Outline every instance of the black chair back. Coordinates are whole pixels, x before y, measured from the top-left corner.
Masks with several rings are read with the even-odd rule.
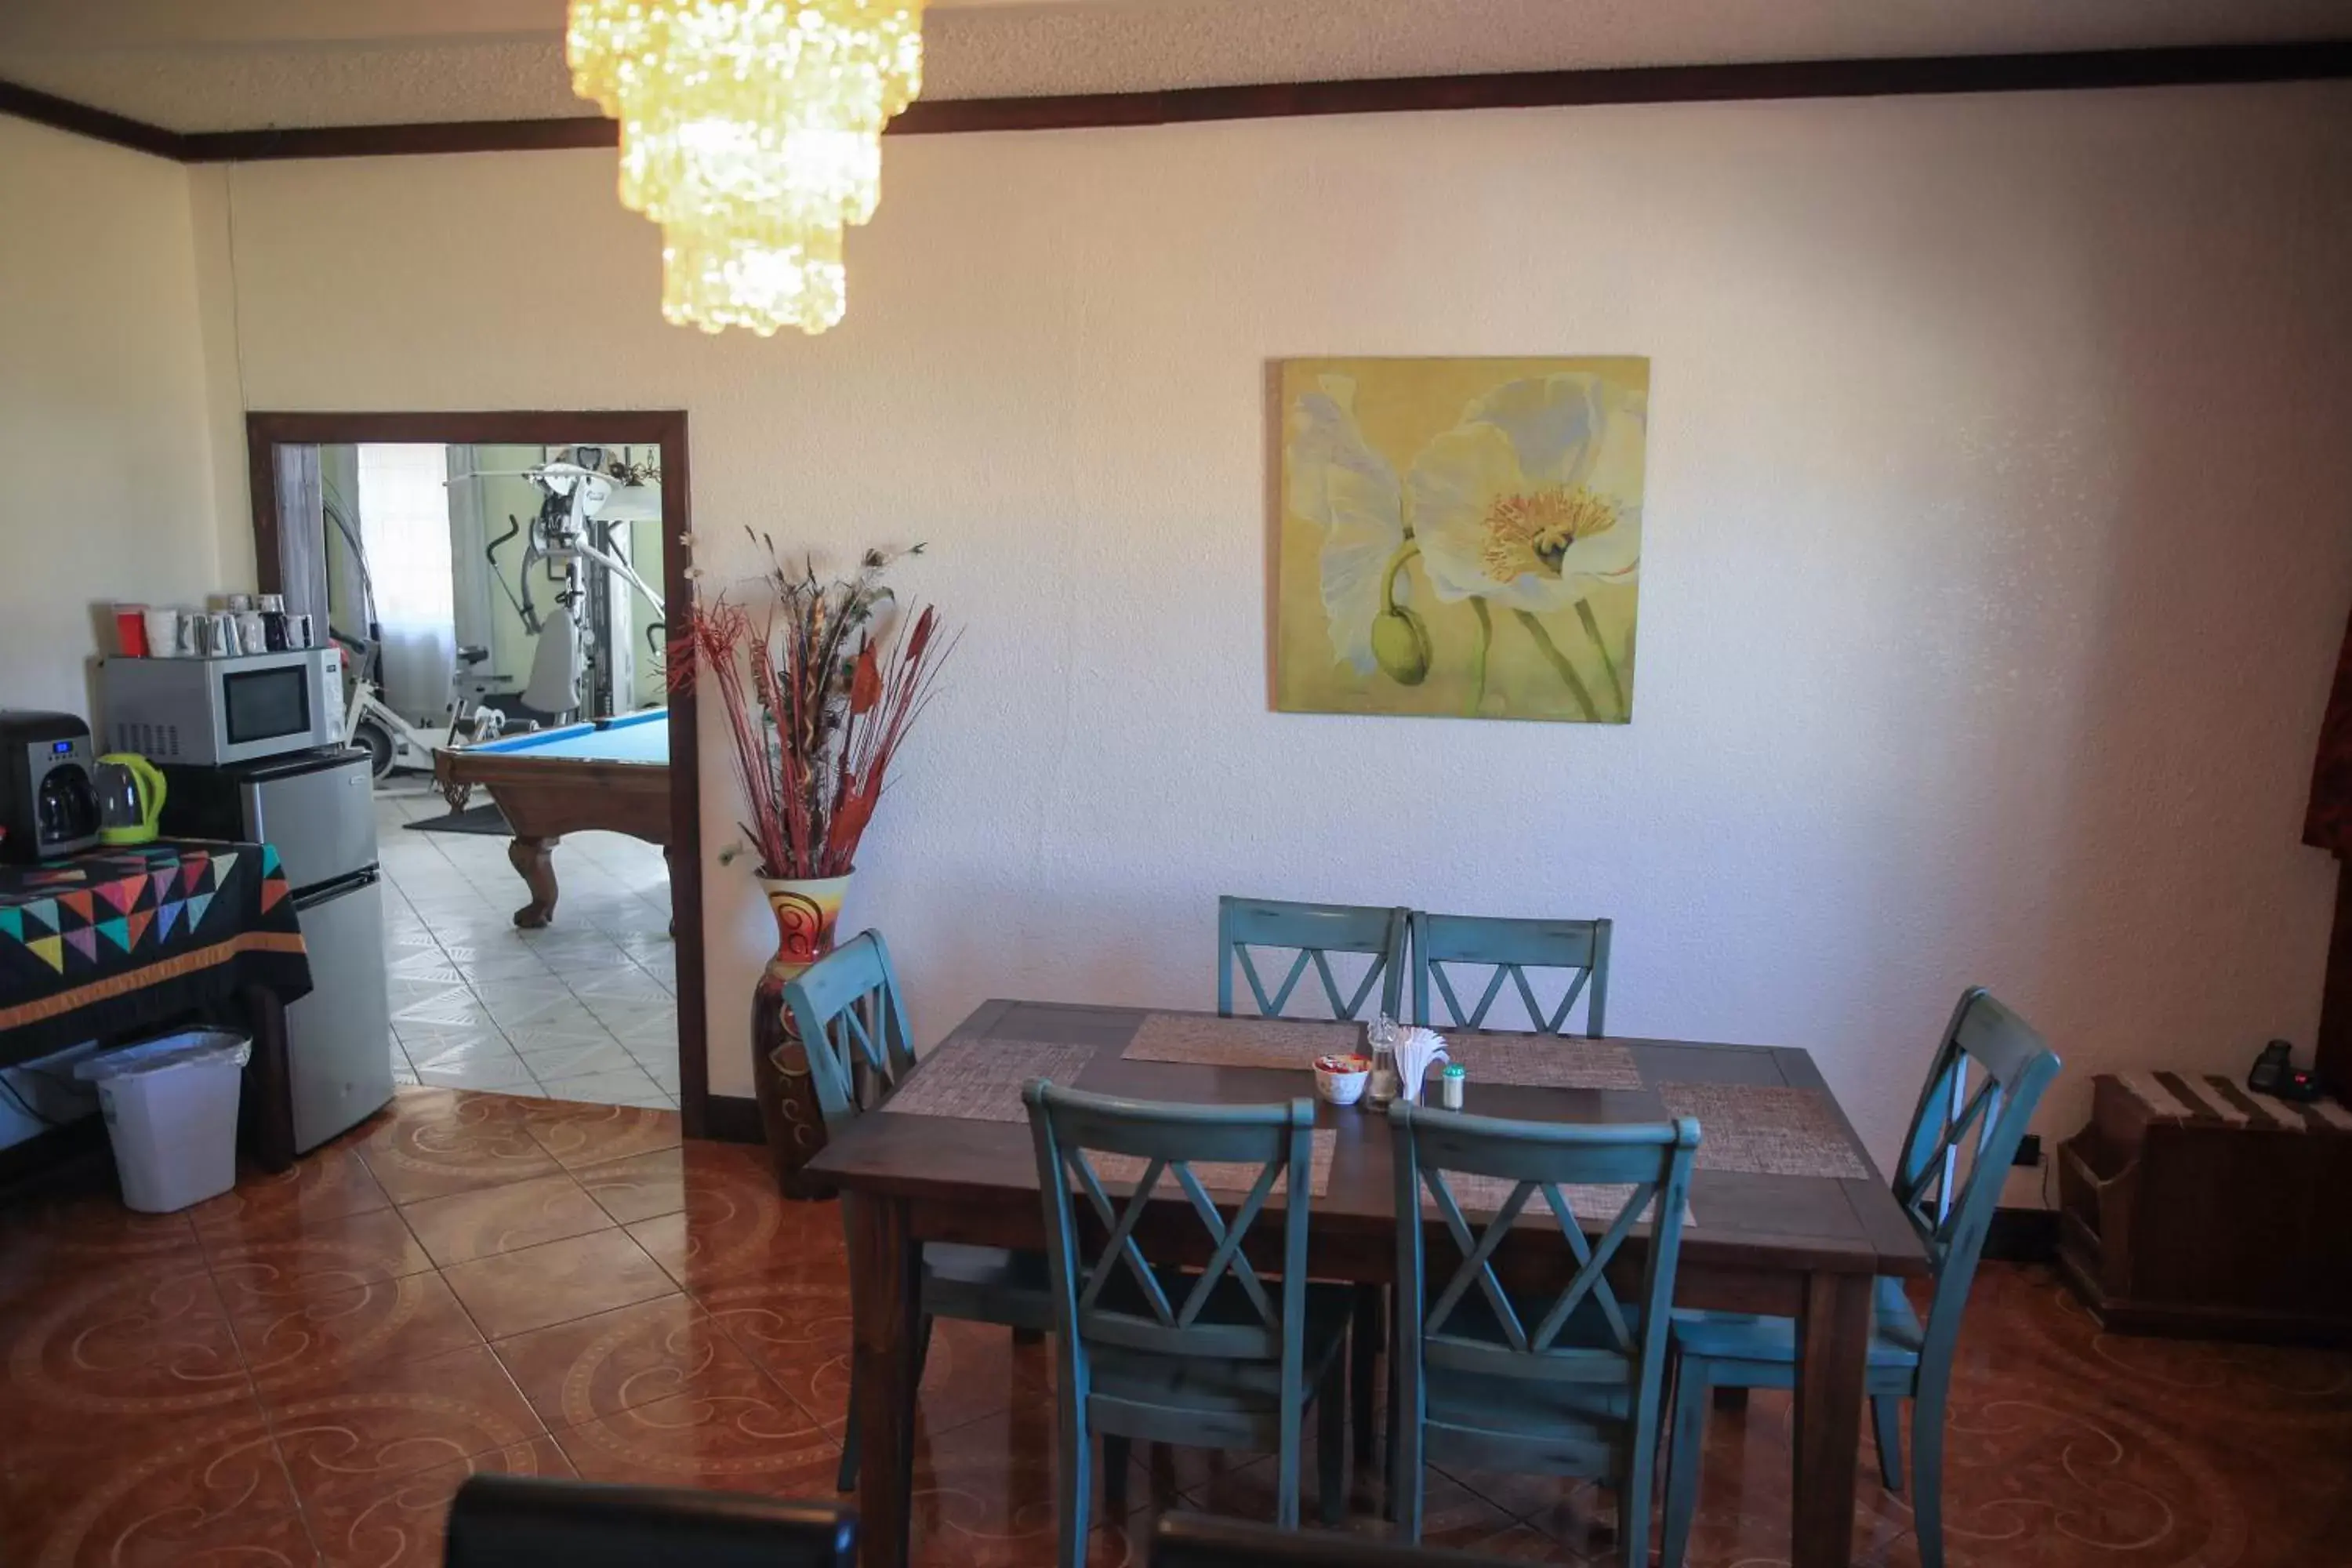
[[[855,1568],[857,1530],[855,1511],[835,1505],[708,1490],[608,1485],[531,1477],[477,1474],[461,1486],[451,1506],[443,1562],[446,1568]]]

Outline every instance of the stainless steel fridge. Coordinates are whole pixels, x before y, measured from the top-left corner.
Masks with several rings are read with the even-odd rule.
[[[392,1100],[394,1082],[379,854],[368,752],[330,747],[223,767],[166,766],[167,796],[161,825],[168,836],[266,842],[277,848],[291,889],[313,978],[311,994],[288,1006],[286,1021],[296,1149],[306,1152],[362,1121]]]

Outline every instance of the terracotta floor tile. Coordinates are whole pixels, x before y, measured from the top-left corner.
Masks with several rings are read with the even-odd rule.
[[[412,1363],[483,1343],[471,1320],[437,1274],[429,1272],[367,1282],[352,1289],[235,1314],[230,1319],[256,1385],[268,1404],[278,1405],[313,1394],[365,1373],[377,1364]]]
[[[0,1561],[44,1568],[161,1568],[194,1562],[232,1563],[265,1568],[315,1561],[286,1472],[277,1454],[268,1424],[256,1409],[180,1429],[172,1439],[144,1447],[118,1425],[111,1454],[31,1489],[12,1489],[0,1510]],[[10,1433],[12,1447],[23,1440],[20,1433]]]
[[[371,1173],[394,1201],[404,1203],[553,1173],[559,1167],[526,1128],[524,1100],[452,1089],[401,1089],[385,1121],[357,1145]]]
[[[701,1145],[687,1158],[684,1204],[679,1211],[633,1223],[628,1228],[680,1285],[691,1290],[785,1268],[843,1268],[845,1258],[837,1205],[785,1201],[776,1194],[772,1175],[759,1152],[740,1146]]]
[[[610,1227],[614,1222],[569,1174],[560,1173],[403,1205],[401,1213],[436,1266],[444,1267]]]
[[[853,1308],[846,1281],[835,1274],[780,1271],[768,1277],[710,1286],[694,1297],[734,1342],[813,1414],[830,1424],[839,1419],[837,1385],[845,1386]]]
[[[52,1430],[111,1422],[155,1421],[195,1413],[231,1410],[248,1399],[251,1389],[218,1291],[199,1259],[176,1250],[115,1271],[68,1275],[21,1294],[0,1309],[0,1349],[5,1355],[5,1403],[18,1422]]]
[[[847,1374],[849,1299],[835,1206],[775,1196],[757,1152],[694,1143],[580,1163],[578,1219],[627,1223],[436,1268],[399,1213],[369,1201],[362,1164],[402,1170],[436,1248],[466,1250],[464,1215],[504,1215],[562,1184],[542,1135],[564,1149],[582,1121],[488,1097],[443,1092],[404,1099],[358,1138],[310,1158],[340,1168],[243,1188],[201,1216],[132,1217],[85,1172],[89,1191],[12,1204],[0,1220],[0,1563],[52,1565],[307,1563],[314,1542],[339,1563],[432,1563],[447,1494],[467,1472],[498,1467],[830,1498]],[[2352,1525],[2352,1354],[2105,1335],[2042,1269],[1989,1266],[1981,1272],[1956,1363],[1946,1486],[1951,1568],[2309,1568],[2336,1563]],[[919,1407],[913,1561],[921,1568],[1046,1568],[1054,1555],[1052,1358],[984,1325],[941,1324]],[[1578,1564],[1614,1560],[1613,1500],[1581,1483],[1461,1470],[1430,1479],[1429,1538],[1505,1559]],[[1790,1415],[1786,1394],[1759,1393],[1743,1415],[1714,1414],[1691,1568],[1758,1568],[1787,1558]],[[1138,1445],[1123,1516],[1093,1532],[1087,1555],[1100,1568],[1130,1568],[1152,1518],[1179,1506],[1270,1515],[1272,1459]],[[1878,1486],[1867,1454],[1858,1455],[1857,1568],[1917,1568],[1911,1508]],[[1376,1470],[1356,1475],[1350,1531],[1377,1533]],[[517,1195],[433,1203],[512,1181],[540,1184]]]
[[[86,1166],[68,1194],[15,1198],[0,1215],[0,1303],[39,1287],[142,1267],[166,1267],[199,1254],[193,1226],[185,1214],[150,1215],[126,1210],[110,1186],[111,1171],[92,1163]]]
[[[556,1436],[583,1478],[643,1484],[701,1487],[817,1498],[831,1497],[839,1444],[779,1390],[763,1383],[717,1394],[688,1394],[641,1405],[563,1429]]]
[[[418,1361],[375,1363],[337,1381],[331,1390],[306,1390],[270,1405],[270,1419],[289,1478],[307,1510],[331,1500],[376,1495],[403,1477],[497,1449],[513,1448],[544,1434],[543,1426],[487,1345]]]
[[[574,1173],[577,1180],[615,1222],[625,1225],[681,1211],[685,1203],[685,1149],[684,1145],[582,1167]]]
[[[531,1100],[526,1121],[530,1134],[550,1156],[569,1170],[677,1146],[681,1141],[680,1120],[677,1111],[646,1108],[573,1103],[557,1100]]]
[[[370,1173],[355,1146],[338,1143],[318,1150],[275,1175],[242,1168],[235,1189],[187,1210],[187,1216],[198,1231],[225,1228],[248,1233],[268,1229],[289,1218],[324,1220],[384,1208],[392,1201]]]
[[[230,1311],[242,1314],[345,1293],[363,1284],[399,1278],[429,1269],[433,1263],[395,1209],[384,1208],[331,1217],[290,1214],[248,1223],[226,1223],[198,1232],[212,1270]]]
[[[520,1389],[552,1430],[684,1394],[715,1396],[743,1389],[767,1390],[771,1381],[698,1305],[680,1293],[501,1340],[493,1347]]]
[[[443,1271],[446,1280],[487,1337],[494,1341],[675,1292],[675,1283],[624,1231],[601,1231],[457,1265]]]
[[[974,1568],[1014,1568],[1054,1562],[1057,1523],[1055,1428],[1051,1410],[1034,1406],[1025,1411],[1003,1413],[944,1433],[919,1430],[910,1522],[913,1559],[919,1563],[971,1565]],[[1096,1568],[1117,1568],[1143,1562],[1151,1513],[1143,1509],[1121,1517],[1097,1495],[1087,1560]]]
[[[513,1447],[491,1450],[416,1472],[372,1493],[338,1494],[308,1509],[309,1522],[326,1568],[437,1568],[441,1563],[448,1510],[458,1486],[474,1474],[502,1474],[571,1479],[575,1473],[552,1438],[543,1436]]]

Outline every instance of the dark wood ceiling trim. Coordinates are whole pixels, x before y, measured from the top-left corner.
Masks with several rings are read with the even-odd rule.
[[[2352,39],[2309,44],[1633,68],[1318,81],[1041,98],[917,101],[889,127],[892,133],[913,134],[1150,125],[1265,118],[1574,106],[2095,89],[2116,88],[2273,82],[2352,77]]]
[[[618,145],[618,124],[613,121],[592,115],[548,119],[409,123],[188,133],[184,139],[187,162],[205,163],[607,148]]]
[[[2287,44],[1651,67],[1333,80],[1092,94],[919,101],[890,126],[892,134],[936,134],[1139,126],[1307,116],[1629,104],[1988,93],[2263,83],[2352,78],[2352,38]],[[177,133],[0,81],[0,110],[162,155],[196,163],[601,148],[617,145],[617,125],[593,117]]]
[[[155,156],[175,160],[184,160],[184,137],[157,126],[0,79],[0,113]]]

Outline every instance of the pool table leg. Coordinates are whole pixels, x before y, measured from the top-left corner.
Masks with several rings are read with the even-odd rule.
[[[523,929],[541,929],[550,924],[559,896],[551,854],[561,838],[516,836],[509,844],[509,860],[524,880],[530,893],[530,901],[513,914],[513,924]]]

